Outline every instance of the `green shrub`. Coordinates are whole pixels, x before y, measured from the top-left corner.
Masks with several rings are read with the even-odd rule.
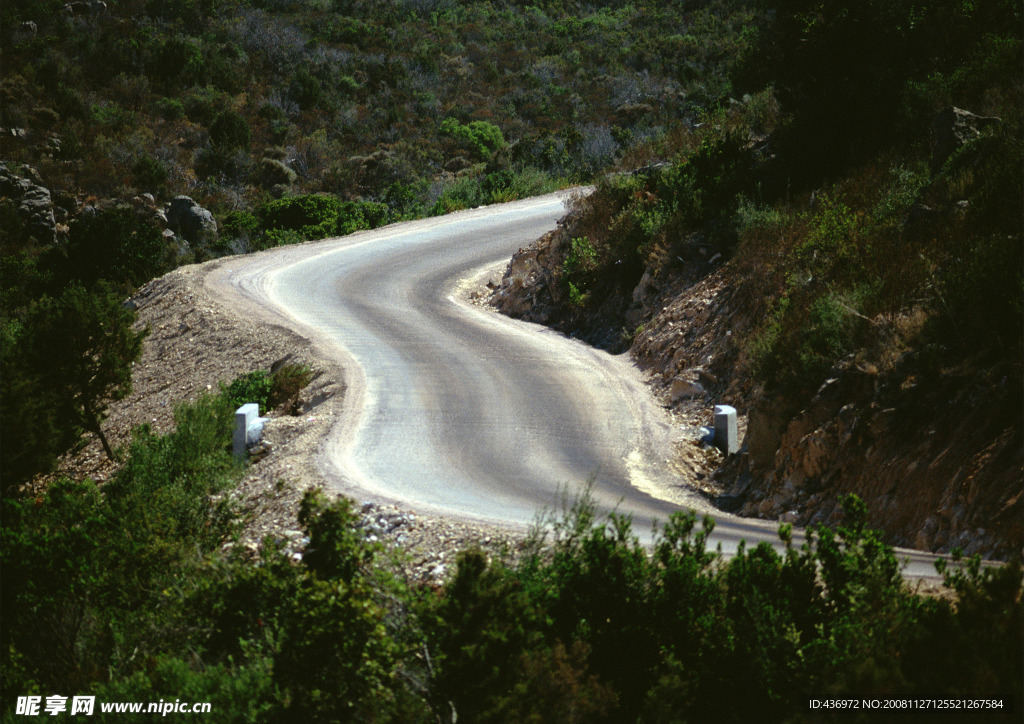
[[[586,302],[586,293],[590,277],[597,265],[597,253],[593,245],[588,238],[584,236],[570,238],[570,247],[562,268],[563,278],[567,286],[571,304],[578,307]]]
[[[266,721],[278,707],[271,676],[273,660],[269,655],[261,652],[249,651],[242,661],[228,661],[224,663],[196,666],[193,656],[186,653],[176,656],[161,654],[153,657],[145,670],[138,670],[128,676],[94,685],[89,691],[96,696],[97,701],[126,701],[165,702],[169,707],[176,702],[201,702],[210,704],[210,713],[215,712],[218,720],[227,723],[247,724]]]
[[[306,240],[299,232],[292,230],[269,229],[260,233],[251,245],[252,250],[256,251],[294,244],[301,243]]]
[[[89,285],[104,280],[132,287],[140,285],[167,269],[167,251],[159,229],[143,215],[130,208],[118,206],[80,215],[71,223],[67,249],[68,275]]]
[[[462,176],[440,186],[438,197],[430,209],[430,215],[435,216],[450,213],[458,210],[476,207],[482,205],[483,201],[478,177],[468,176]]]
[[[299,395],[312,379],[313,373],[307,366],[293,363],[280,366],[271,376],[271,387],[268,399],[268,405],[272,408],[286,407],[288,413],[294,415],[299,414]]]
[[[334,234],[340,215],[345,207],[344,202],[333,196],[314,194],[282,199],[265,204],[260,213],[262,225],[266,230],[286,230],[298,232],[305,239],[314,239],[326,238]]]
[[[157,100],[155,105],[159,113],[165,120],[172,121],[177,121],[183,119],[186,114],[184,103],[176,99],[163,97]]]
[[[210,139],[216,145],[226,148],[248,148],[251,136],[251,131],[248,123],[242,115],[231,109],[226,109],[217,114],[210,127]]]
[[[736,211],[733,218],[737,235],[741,237],[749,232],[755,233],[759,232],[763,233],[781,230],[789,221],[787,214],[783,211],[776,207],[759,205],[747,197],[741,197],[738,202]]]
[[[227,385],[222,385],[222,392],[234,409],[244,404],[256,402],[259,406],[260,414],[265,414],[274,409],[285,406],[290,414],[297,414],[299,393],[312,380],[312,371],[304,365],[289,363],[282,366],[272,373],[259,370],[241,375]]]
[[[195,156],[195,168],[197,173],[207,180],[208,184],[215,185],[221,183],[241,183],[249,173],[250,162],[247,154],[244,149],[218,145],[211,143],[202,148]]]
[[[344,499],[329,504],[316,492],[306,492],[300,508],[300,522],[311,537],[303,558],[307,573],[293,599],[285,602],[280,613],[280,646],[275,656],[274,683],[286,693],[285,718],[314,718],[344,721],[373,716],[389,698],[388,689],[397,689],[392,674],[399,651],[383,625],[386,597],[376,595],[373,566],[378,548],[369,542],[358,525],[352,502]]]
[[[169,176],[166,165],[158,159],[147,154],[139,157],[133,165],[132,171],[138,186],[144,190],[159,195],[164,188]]]
[[[783,325],[790,302],[788,297],[782,296],[772,306],[767,317],[744,344],[744,351],[754,374],[763,379],[772,380],[778,371],[777,365],[779,344],[782,337]]]
[[[220,223],[220,235],[227,238],[250,239],[254,237],[259,229],[259,221],[256,216],[249,212],[245,211],[231,211],[224,217]]]
[[[263,158],[255,165],[255,178],[264,187],[271,188],[278,186],[291,186],[298,180],[298,174],[281,160],[270,158]]]
[[[465,125],[452,118],[447,118],[441,123],[440,130],[443,135],[451,136],[461,144],[478,160],[487,160],[498,150],[506,145],[505,140],[500,128],[486,121],[473,121]]]
[[[188,120],[209,127],[220,112],[228,107],[230,100],[226,94],[211,87],[194,87],[184,96],[182,101],[187,112]]]
[[[109,457],[115,456],[101,427],[109,401],[124,398],[131,390],[131,368],[140,353],[145,333],[131,330],[134,313],[126,309],[105,284],[88,290],[76,283],[68,286],[56,297],[43,296],[13,319],[5,318],[0,339],[0,362],[5,370],[0,379],[6,415],[0,416],[0,461],[4,491],[9,491],[37,473],[48,472],[58,456],[74,444],[86,430],[97,435]]]
[[[103,547],[106,536],[106,522],[101,494],[92,481],[77,482],[62,478],[55,481],[39,500],[14,500],[5,494],[3,523],[0,529],[0,559],[4,572],[4,585],[0,590],[0,600],[6,612],[0,621],[0,631],[5,642],[0,658],[3,665],[2,680],[7,689],[27,692],[61,688],[74,683],[85,683],[84,669],[97,658],[102,658],[102,623],[93,617],[88,601],[95,596],[98,581],[108,574],[103,565]]]
[[[367,201],[352,201],[343,203],[340,208],[337,220],[336,231],[339,235],[346,235],[360,230],[377,228],[389,222],[392,218],[392,210],[387,204]]]
[[[857,231],[858,221],[856,213],[848,206],[837,199],[824,195],[820,201],[820,208],[812,218],[807,240],[798,248],[797,253],[801,259],[809,260],[819,253],[834,257],[843,255]]]
[[[875,205],[872,214],[872,222],[879,227],[897,228],[902,225],[905,216],[910,210],[913,204],[919,200],[922,190],[927,184],[929,180],[926,169],[922,166],[915,168],[897,164],[889,169],[890,182]]]
[[[181,404],[175,410],[175,431],[159,437],[144,427],[136,431],[127,461],[105,488],[106,500],[112,514],[129,534],[123,543],[130,549],[151,545],[153,557],[169,557],[174,560],[187,555],[189,546],[198,545],[208,551],[221,544],[235,523],[227,498],[211,504],[210,496],[226,489],[237,480],[240,469],[230,452],[235,406],[224,396],[204,395],[191,404]],[[124,566],[143,578],[167,574],[156,565],[152,571],[145,568],[151,560],[126,561]]]
[[[289,95],[301,108],[308,109],[330,106],[332,99],[325,91],[323,83],[307,68],[299,68],[292,77],[289,89]]]
[[[137,116],[133,111],[124,108],[114,101],[93,104],[90,108],[89,117],[92,124],[96,126],[106,126],[110,129],[134,128],[137,124]]]
[[[202,79],[204,70],[204,60],[199,46],[194,40],[179,35],[170,38],[164,37],[154,49],[147,69],[151,77],[161,82],[169,88],[176,83],[190,83]]]
[[[810,305],[807,321],[800,333],[796,359],[799,363],[790,370],[790,374],[798,378],[808,378],[816,380],[844,356],[853,349],[859,318],[848,297],[834,293],[830,293],[820,297]]]
[[[242,405],[252,403],[257,403],[261,414],[267,414],[273,407],[270,402],[273,383],[271,376],[265,371],[258,370],[241,375],[226,386],[222,385],[222,393],[232,405],[232,409],[236,409]]]
[[[223,398],[207,396],[175,410],[176,431],[159,438],[143,427],[135,435],[126,464],[99,491],[93,483],[58,480],[39,498],[17,502],[5,494],[0,553],[6,582],[0,594],[6,612],[0,625],[5,644],[2,654],[4,687],[14,683],[20,691],[94,688],[99,682],[112,682],[142,670],[153,673],[151,656],[172,649],[195,665],[197,619],[181,609],[184,591],[195,585],[199,557],[219,549],[232,530],[235,517],[226,501],[210,498],[234,482],[240,469],[229,452],[233,415]]]

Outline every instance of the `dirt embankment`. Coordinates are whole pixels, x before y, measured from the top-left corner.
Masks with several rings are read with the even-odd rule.
[[[757,386],[745,363],[742,341],[755,322],[745,317],[742,293],[744,281],[734,267],[712,250],[695,249],[693,255],[655,273],[649,270],[634,289],[621,291],[586,319],[569,303],[561,277],[573,231],[571,217],[557,230],[515,255],[488,301],[503,312],[593,340],[618,340],[624,330],[636,329],[628,343],[631,356],[646,371],[652,389],[689,429],[711,422],[714,404],[730,404],[740,412],[741,452],[724,460],[705,453],[704,490],[725,511],[803,525],[840,522],[842,498],[853,492],[866,501],[872,526],[882,531],[891,544],[944,553],[956,548],[997,560],[1021,553],[1024,542],[1024,441],[1018,404],[1006,403],[1015,393],[1003,369],[975,359],[955,369],[928,369],[914,350],[891,350],[884,368],[854,354],[837,365],[810,403],[769,395]],[[872,320],[883,348],[898,328],[914,324],[912,313],[906,318]],[[678,453],[689,460],[704,449],[696,432]]]

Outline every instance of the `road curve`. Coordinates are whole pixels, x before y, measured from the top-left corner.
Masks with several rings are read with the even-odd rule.
[[[673,433],[668,418],[648,393],[637,370],[625,356],[613,356],[540,326],[513,320],[462,302],[454,292],[462,279],[502,261],[552,228],[564,214],[566,194],[556,194],[235,258],[206,277],[210,288],[311,340],[319,352],[342,369],[347,387],[345,412],[322,447],[318,463],[327,480],[346,493],[372,495],[447,515],[520,526],[533,522],[540,511],[556,507],[560,494],[574,495],[590,482],[597,506],[631,513],[642,536],[681,507],[705,507],[664,459]],[[777,542],[775,524],[716,513],[715,540],[730,554],[740,540]],[[930,556],[908,552],[918,576],[933,574]]]

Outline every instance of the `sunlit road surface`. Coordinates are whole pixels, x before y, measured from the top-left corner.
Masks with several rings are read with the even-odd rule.
[[[576,495],[589,484],[597,508],[630,514],[640,536],[648,537],[654,523],[687,506],[707,511],[707,506],[665,461],[672,433],[668,417],[648,393],[637,370],[625,356],[613,356],[540,326],[513,320],[466,303],[456,291],[460,281],[500,262],[553,228],[566,211],[564,193],[383,228],[346,237],[235,258],[209,275],[206,283],[222,295],[231,294],[239,307],[293,329],[342,369],[347,387],[345,412],[320,451],[319,465],[326,479],[343,494],[381,497],[432,513],[518,526],[530,525],[541,510],[558,510],[560,497]],[[717,513],[712,542],[731,554],[741,540],[778,544],[777,524]],[[910,576],[934,576],[933,556],[910,551]]]

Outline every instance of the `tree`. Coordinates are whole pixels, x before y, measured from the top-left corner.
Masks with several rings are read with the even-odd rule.
[[[108,456],[113,460],[114,454],[101,427],[109,401],[124,398],[131,390],[131,368],[141,353],[142,341],[149,330],[133,331],[134,313],[120,304],[107,286],[102,284],[94,291],[87,291],[80,283],[72,283],[58,298],[44,297],[28,309],[19,339],[20,359],[14,361],[16,373],[26,378],[35,377],[41,388],[50,391],[55,408],[49,412],[57,416],[54,423],[64,441],[75,429],[84,429],[96,434]]]
[[[68,251],[68,274],[70,278],[80,280],[87,286],[102,280],[133,287],[143,283],[167,270],[167,251],[160,230],[150,221],[130,207],[116,207],[82,214],[70,225]]]

